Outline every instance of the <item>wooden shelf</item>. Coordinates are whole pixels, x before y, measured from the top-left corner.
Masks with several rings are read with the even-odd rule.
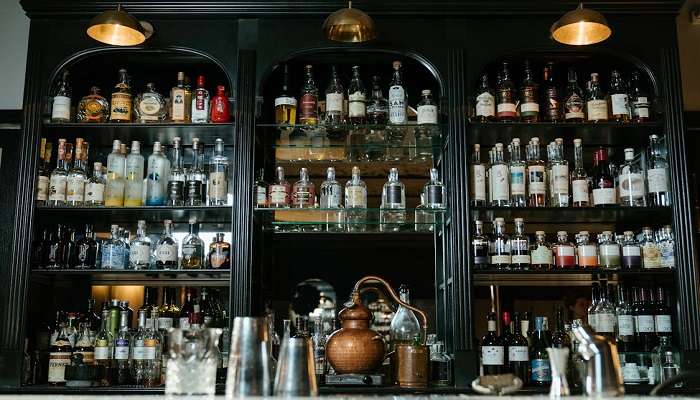
[[[633,270],[614,270],[594,269],[584,270],[578,269],[546,271],[525,271],[488,269],[486,270],[476,270],[472,271],[474,284],[480,286],[498,285],[503,286],[590,286],[591,281],[602,279],[615,282],[624,279],[632,279],[636,281],[666,279],[673,279],[675,275],[675,269]]]
[[[177,223],[187,223],[190,217],[196,217],[200,223],[230,223],[232,214],[232,206],[155,206],[133,207],[52,207],[42,206],[36,208],[36,213],[40,222],[45,223],[72,223],[79,222],[83,224],[88,222],[106,224],[123,222],[135,224],[137,220],[142,219],[148,222],[161,222],[166,219],[170,219]]]
[[[602,208],[590,207],[583,208],[565,207],[471,207],[472,220],[492,221],[496,217],[504,217],[506,223],[511,223],[514,218],[523,218],[525,223],[556,224],[581,223],[607,223],[630,222],[645,222],[654,226],[671,222],[672,212],[672,207],[630,207],[621,206],[617,207]]]
[[[116,270],[91,269],[87,270],[64,269],[62,270],[31,270],[32,278],[39,282],[50,283],[54,281],[68,281],[72,283],[82,279],[94,285],[137,285],[160,286],[184,285],[191,286],[229,286],[230,280],[230,270],[216,270],[212,269],[190,270]]]

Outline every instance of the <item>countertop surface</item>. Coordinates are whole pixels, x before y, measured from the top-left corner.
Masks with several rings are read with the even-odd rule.
[[[396,400],[405,398],[408,399],[443,399],[447,400],[452,399],[467,400],[471,399],[488,400],[551,400],[548,396],[544,395],[522,396],[523,395],[502,397],[492,396],[466,395],[414,395],[376,396],[338,395],[336,396],[322,396],[327,397],[341,398],[346,400],[371,398],[374,399],[387,399]],[[8,399],[7,400],[20,398],[24,400],[30,400],[34,399],[38,400],[59,399],[84,400],[145,400],[162,399],[166,395],[111,395],[107,394],[97,395],[76,395],[72,394],[60,395],[49,394],[41,395],[34,394],[30,395],[12,394],[14,395],[0,395],[0,400]],[[636,400],[670,398],[663,396],[650,396],[628,395],[624,399]],[[209,399],[216,400],[225,400],[225,396],[215,396],[210,397],[202,396],[192,396],[192,400],[205,400]],[[565,399],[578,400],[587,400],[592,398],[581,396],[572,396]],[[691,397],[674,396],[671,398],[680,400],[687,399],[698,399]],[[186,396],[178,396],[171,399],[183,400],[191,398]],[[597,400],[607,399],[605,398],[599,398]]]

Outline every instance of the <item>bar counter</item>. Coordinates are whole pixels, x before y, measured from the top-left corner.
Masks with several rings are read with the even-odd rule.
[[[422,399],[445,400],[455,399],[464,400],[478,399],[481,400],[500,399],[507,398],[513,400],[546,400],[551,398],[546,395],[537,395],[529,396],[525,395],[503,396],[457,395],[412,395],[390,396],[368,396],[354,395],[348,396],[344,395],[340,396],[322,396],[320,397],[339,398],[346,400],[362,399],[370,397],[377,400],[390,399]],[[79,400],[93,400],[97,399],[106,400],[139,400],[162,399],[164,395],[50,395],[0,395],[0,400],[7,400],[20,398],[24,400],[45,400],[50,398],[56,400],[64,399]],[[669,396],[650,396],[628,395],[624,398],[631,400],[649,400],[654,399],[669,398]],[[572,396],[567,398],[572,400],[589,399],[589,397],[581,396]],[[693,399],[693,397],[685,396],[672,397],[679,400]],[[211,398],[218,400],[227,398],[224,396],[218,396]],[[193,399],[204,399],[207,397],[201,396],[192,396]],[[178,396],[177,399],[184,400],[190,398],[185,396]],[[599,399],[607,399],[607,397],[600,397]],[[268,397],[272,399],[275,397]]]

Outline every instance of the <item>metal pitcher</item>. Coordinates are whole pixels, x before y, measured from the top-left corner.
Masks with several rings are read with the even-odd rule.
[[[271,391],[271,374],[269,338],[266,318],[244,317],[235,317],[231,338],[231,345],[226,388],[226,398],[238,397],[263,396],[269,396]]]
[[[587,373],[585,385],[585,393],[589,396],[620,396],[624,395],[624,386],[619,357],[617,351],[616,345],[603,336],[597,334],[588,326],[579,322],[572,325],[572,331],[579,343],[577,350],[587,362]]]
[[[318,392],[316,378],[314,356],[312,343],[310,338],[285,338],[282,343],[274,382],[274,395],[285,397],[300,397],[317,396]]]

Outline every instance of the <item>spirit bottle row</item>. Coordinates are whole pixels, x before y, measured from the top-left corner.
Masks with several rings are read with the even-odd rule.
[[[624,148],[624,160],[618,167],[610,162],[607,149],[600,147],[593,154],[593,168],[589,173],[584,166],[582,139],[574,139],[574,164],[572,169],[564,154],[563,139],[557,138],[547,146],[547,163],[542,159],[539,138],[533,137],[525,147],[525,158],[519,138],[514,138],[507,148],[509,160],[505,157],[506,149],[502,143],[497,143],[489,152],[489,164],[481,162],[481,146],[475,143],[470,164],[470,180],[471,202],[472,206],[515,207],[600,207],[623,206],[634,207],[670,205],[670,190],[669,167],[661,139],[656,135],[651,135],[648,156],[642,164],[642,157],[632,148]]]
[[[497,76],[497,82],[495,92],[491,86],[488,73],[481,74],[480,84],[474,99],[473,119],[480,122],[502,121],[507,122],[516,121],[529,122],[589,122],[593,123],[609,121],[642,123],[650,120],[651,99],[642,86],[639,71],[634,71],[627,81],[618,70],[611,70],[607,94],[602,84],[598,73],[591,73],[584,92],[579,85],[577,73],[574,68],[568,68],[566,89],[558,83],[555,73],[555,63],[549,62],[542,68],[542,84],[537,82],[532,65],[529,61],[524,61],[520,86],[516,88],[511,71],[510,63],[503,61]]]
[[[57,207],[103,206],[112,207],[225,205],[229,203],[229,161],[224,151],[224,141],[217,137],[213,152],[207,165],[204,144],[197,138],[192,138],[192,149],[191,164],[185,169],[183,144],[178,136],[173,140],[170,158],[165,155],[166,147],[159,142],[154,142],[152,152],[145,164],[139,141],[132,141],[130,150],[119,140],[113,140],[112,152],[108,155],[105,174],[102,162],[94,162],[91,174],[88,162],[89,144],[81,138],[76,138],[75,146],[64,139],[58,139],[56,168],[50,169],[52,145],[42,138],[40,145],[40,161],[38,171],[36,199],[38,205]]]
[[[667,225],[656,231],[649,227],[644,227],[638,235],[631,231],[626,231],[621,235],[617,235],[610,231],[605,231],[597,235],[596,239],[587,231],[582,231],[575,235],[575,243],[570,242],[568,233],[564,231],[557,232],[557,239],[553,244],[548,242],[544,231],[537,231],[533,241],[525,232],[523,218],[514,219],[515,230],[511,237],[506,232],[504,218],[496,218],[493,222],[493,232],[490,237],[485,235],[482,221],[476,221],[474,237],[472,241],[472,259],[475,269],[530,270],[575,269],[624,269],[631,270],[665,268],[675,268],[675,241],[671,226]]]
[[[207,250],[203,241],[199,236],[199,224],[195,218],[189,218],[189,232],[182,240],[182,245],[173,234],[173,222],[165,219],[163,234],[152,239],[148,234],[146,222],[139,220],[136,235],[132,236],[129,231],[112,224],[109,239],[98,240],[92,226],[88,224],[82,234],[64,225],[58,225],[56,233],[44,228],[41,237],[34,240],[31,263],[34,269],[114,269],[118,270],[189,269],[230,269],[231,245],[224,241],[224,233],[217,233]]]
[[[102,123],[106,122],[123,123],[135,122],[142,123],[156,123],[166,121],[177,123],[221,123],[230,121],[229,102],[224,86],[218,84],[215,96],[211,96],[206,87],[206,79],[202,74],[197,77],[196,88],[192,89],[184,72],[178,72],[176,85],[170,90],[170,97],[166,98],[157,91],[154,82],[147,83],[144,91],[133,97],[131,78],[126,69],[121,68],[119,72],[118,82],[111,96],[111,102],[101,95],[99,87],[92,87],[89,94],[80,100],[75,111],[71,107],[71,91],[68,71],[64,72],[53,97],[51,113],[51,121],[55,123],[66,123],[72,121],[91,123]]]

